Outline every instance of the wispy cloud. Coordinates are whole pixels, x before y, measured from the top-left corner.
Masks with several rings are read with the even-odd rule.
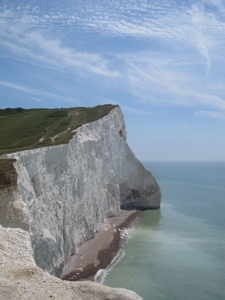
[[[79,101],[73,98],[69,97],[63,96],[56,94],[40,90],[34,89],[20,85],[15,84],[11,82],[1,81],[0,79],[0,85],[10,88],[15,89],[22,92],[33,95],[34,96],[53,98],[69,102],[75,103],[80,105]],[[40,99],[35,97],[31,97],[36,101],[40,101]]]
[[[32,63],[42,63],[46,67],[50,67],[57,68],[74,73],[78,72],[82,75],[93,74],[109,77],[119,77],[121,76],[118,71],[113,70],[110,65],[110,61],[102,57],[100,54],[77,51],[72,48],[64,46],[59,39],[54,39],[41,31],[33,30],[30,32],[28,26],[23,26],[23,30],[17,28],[6,21],[1,21],[1,32],[2,40],[0,43],[18,56],[18,59],[24,60],[28,60]]]
[[[205,61],[206,74],[209,73],[212,63],[211,51],[212,47],[216,47],[220,41],[225,42],[225,24],[211,12],[209,13],[205,10],[204,2],[220,9],[224,7],[220,0],[211,0],[197,1],[191,6],[180,4],[176,6],[164,1],[156,4],[153,4],[143,0],[130,2],[126,0],[118,1],[114,0],[110,1],[97,1],[93,0],[85,8],[77,3],[68,2],[68,9],[61,9],[60,12],[53,8],[48,11],[42,12],[42,8],[38,6],[24,5],[23,1],[19,7],[8,3],[0,15],[4,21],[9,20],[6,24],[1,24],[2,31],[6,30],[6,35],[12,34],[13,41],[8,45],[10,49],[16,52],[25,54],[33,59],[48,63],[50,65],[55,65],[68,68],[76,68],[85,72],[91,72],[105,76],[114,77],[120,76],[119,70],[113,70],[110,61],[97,54],[80,52],[68,47],[62,45],[59,38],[54,38],[45,37],[41,31],[44,26],[49,28],[54,27],[55,33],[59,32],[65,28],[67,32],[71,33],[84,31],[90,35],[94,32],[99,35],[113,37],[117,36],[124,37],[133,37],[139,39],[155,40],[170,45],[173,43],[175,47],[187,47],[195,49]],[[15,47],[15,40],[18,42],[17,49]],[[17,32],[16,31],[17,26],[21,27]],[[21,34],[21,28],[23,29],[23,34]],[[11,29],[11,33],[7,29]]]
[[[37,95],[39,92],[37,90],[28,88],[28,87],[21,86],[13,83],[4,81],[0,81],[0,85],[11,88],[27,93]]]
[[[214,88],[216,83],[207,81],[214,66],[214,61],[219,58],[214,54],[216,49],[223,53],[222,49],[225,42],[225,24],[220,17],[224,10],[224,3],[220,0],[212,0],[192,1],[193,5],[177,2],[176,5],[167,1],[159,1],[155,3],[143,0],[137,1],[124,0],[100,1],[93,0],[87,5],[82,5],[77,1],[68,1],[67,6],[60,6],[60,10],[56,8],[46,6],[44,12],[41,4],[27,6],[23,0],[19,6],[7,1],[0,15],[1,44],[12,54],[13,58],[50,68],[62,72],[72,74],[77,78],[84,77],[88,80],[94,77],[111,79],[120,81],[120,85],[116,86],[129,92],[138,101],[163,105],[201,106],[225,109],[225,89],[222,84],[219,92]],[[145,50],[139,52],[134,48],[121,51],[120,47],[114,49],[113,39],[118,37],[124,42],[126,37],[135,39],[135,46],[141,43],[145,46]],[[85,34],[85,42],[88,46],[89,51],[81,51],[77,45]],[[99,36],[100,45],[90,45],[87,38],[93,35]],[[109,45],[102,50],[101,42],[105,37]],[[214,10],[207,11],[207,5],[213,6]],[[154,47],[159,44],[161,50],[157,52]],[[73,44],[69,39],[74,38]],[[65,31],[69,37],[65,38]],[[48,27],[48,31],[42,29]]]
[[[195,114],[196,116],[201,117],[205,117],[218,119],[225,120],[225,112],[210,111],[206,111],[198,110],[200,111],[196,111]]]
[[[223,1],[221,0],[203,0],[203,3],[205,3],[209,5],[211,5],[217,8],[220,13],[223,12],[221,13],[225,13],[225,6]]]
[[[165,2],[157,3],[158,5],[150,4],[145,1],[132,2],[132,6],[129,5],[128,1],[111,1],[111,5],[106,7],[102,5],[97,13],[94,5],[91,7],[92,13],[87,12],[88,18],[81,18],[77,19],[77,24],[84,30],[88,32],[93,31],[99,34],[111,36],[132,37],[139,39],[143,39],[157,41],[161,43],[169,45],[173,44],[176,47],[187,47],[198,53],[204,59],[205,63],[206,74],[209,73],[212,63],[212,59],[211,54],[212,48],[217,46],[221,41],[225,42],[225,29],[224,22],[211,12],[207,12],[202,1],[197,1],[191,6],[182,4],[175,6]],[[213,4],[213,1],[208,1],[208,5],[213,5],[221,8],[223,4],[219,0]],[[102,9],[105,13],[99,13]]]
[[[145,115],[147,115],[151,114],[147,111],[145,111],[141,110],[126,106],[122,105],[121,107],[123,111],[124,111],[129,114],[138,115],[143,115],[141,116]]]
[[[208,24],[209,18],[210,17],[205,14],[203,7],[202,9],[202,5],[197,2],[197,3],[193,4],[192,7],[191,14],[191,18],[193,25],[193,29],[195,28],[194,34],[193,37],[193,42],[196,46],[199,51],[200,54],[205,58],[206,64],[206,74],[208,74],[210,70],[211,66],[210,48],[211,44],[211,40],[215,40],[215,38],[208,33],[209,28]]]
[[[225,109],[225,90],[224,86],[220,85],[219,95],[215,91],[219,83],[215,83],[211,80],[208,86],[206,80],[197,74],[193,74],[193,70],[189,68],[188,60],[186,66],[184,61],[182,68],[177,63],[177,59],[173,62],[172,55],[169,60],[167,60],[162,58],[162,62],[159,62],[160,58],[149,53],[149,57],[152,57],[147,60],[143,60],[143,56],[141,52],[139,61],[137,53],[135,58],[130,57],[128,63],[129,65],[128,72],[128,77],[131,93],[136,96],[136,100],[145,103],[163,105],[172,105],[191,106],[196,107],[201,106]]]
[[[101,35],[117,36],[133,36],[137,38],[155,38],[170,41],[177,41],[195,44],[195,36],[199,32],[215,40],[219,37],[219,30],[224,30],[224,26],[223,22],[215,18],[213,14],[206,11],[203,2],[221,9],[225,6],[220,0],[212,0],[196,1],[192,6],[182,3],[175,5],[166,1],[161,1],[157,3],[151,3],[144,0],[136,1],[120,0],[122,1],[113,0],[109,2],[105,0],[99,1],[92,0],[88,5],[82,5],[78,2],[68,1],[66,7],[60,7],[60,12],[52,7],[48,11],[42,12],[41,6],[26,5],[16,6],[9,2],[5,7],[2,14],[5,18],[11,19],[15,23],[25,24],[38,27],[47,26],[62,27],[66,27],[69,32],[74,31],[74,25],[77,30],[81,29],[90,33],[94,31]],[[225,37],[220,36],[224,41]]]

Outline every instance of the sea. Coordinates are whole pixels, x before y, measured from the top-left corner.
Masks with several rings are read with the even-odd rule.
[[[109,286],[129,289],[136,292],[146,300],[225,300],[225,162],[145,162],[143,163],[153,174],[162,189],[162,200],[160,210],[145,211],[136,226],[128,232],[129,237],[125,246],[109,267],[98,274],[95,280]]]

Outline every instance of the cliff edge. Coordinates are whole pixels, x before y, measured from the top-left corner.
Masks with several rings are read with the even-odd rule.
[[[37,266],[53,275],[60,276],[70,257],[78,251],[80,245],[92,238],[107,218],[119,215],[121,208],[155,209],[160,207],[161,194],[159,186],[149,170],[144,167],[135,157],[126,142],[126,128],[120,107],[114,107],[108,114],[97,120],[83,125],[73,131],[69,143],[45,147],[5,154],[0,157],[4,159],[13,159],[13,166],[16,172],[13,170],[9,185],[3,184],[0,189],[0,224],[4,227],[20,228],[28,232],[23,234],[30,238],[35,260]],[[8,231],[13,234],[13,229]]]
[[[3,155],[4,158],[17,160],[14,164],[17,174],[17,185],[10,188],[2,188],[1,193],[1,226],[19,227],[30,232],[34,255],[37,265],[52,274],[59,276],[70,256],[76,252],[80,244],[93,237],[105,218],[118,215],[121,207],[126,208],[134,207],[144,209],[158,208],[160,204],[160,188],[152,175],[135,157],[126,142],[126,129],[120,107],[115,107],[105,116],[96,121],[85,124],[75,130],[73,137],[68,144],[23,151]]]

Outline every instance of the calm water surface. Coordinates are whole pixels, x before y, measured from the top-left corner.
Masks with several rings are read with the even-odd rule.
[[[145,211],[138,225],[129,234],[129,239],[119,258],[119,262],[101,274],[98,280],[109,286],[127,288],[135,291],[146,300],[196,300],[209,300],[216,299],[225,300],[225,163],[195,163],[144,162],[145,166],[149,168],[156,178],[162,190],[163,196],[161,210]]]

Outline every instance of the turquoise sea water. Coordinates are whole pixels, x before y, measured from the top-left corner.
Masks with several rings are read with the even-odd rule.
[[[100,278],[107,286],[128,288],[135,291],[146,300],[209,300],[216,299],[225,300],[225,162],[192,163],[170,162],[144,162],[145,166],[149,168],[156,178],[161,187],[163,196],[160,210],[145,211],[138,225],[129,232],[129,239],[120,255],[118,263],[101,274]]]

